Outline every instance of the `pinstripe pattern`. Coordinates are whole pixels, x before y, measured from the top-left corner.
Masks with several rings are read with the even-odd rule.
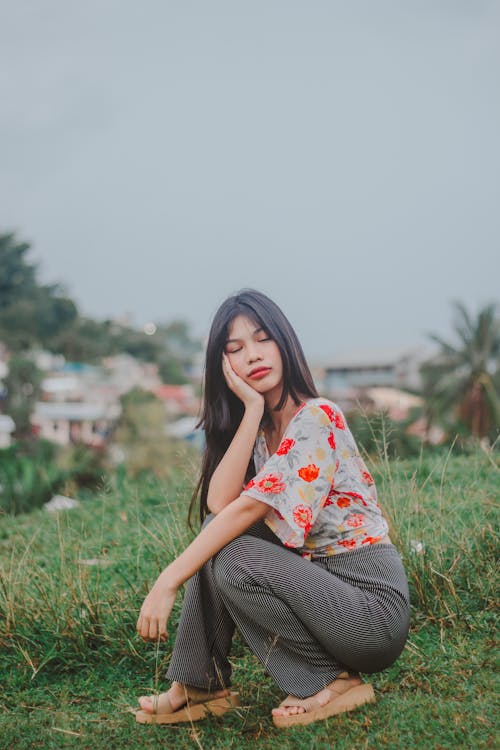
[[[174,649],[167,674],[167,678],[197,687],[214,689],[230,685],[231,667],[228,659],[235,623],[247,644],[282,690],[300,697],[312,695],[331,682],[346,668],[367,673],[380,671],[394,662],[401,652],[407,637],[409,622],[409,599],[406,578],[399,555],[392,545],[378,544],[356,549],[339,555],[308,560],[284,546],[262,521],[228,544],[191,579],[187,585]]]

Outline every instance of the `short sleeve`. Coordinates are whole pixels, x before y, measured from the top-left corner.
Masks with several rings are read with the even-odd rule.
[[[332,409],[327,405],[306,404],[292,419],[276,452],[270,456],[255,477],[245,486],[243,493],[270,506],[265,522],[287,547],[302,547],[329,494],[336,468],[336,444],[331,415]]]

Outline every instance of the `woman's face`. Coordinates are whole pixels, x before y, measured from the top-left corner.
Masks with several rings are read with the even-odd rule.
[[[259,392],[263,394],[278,388],[280,392],[283,384],[283,369],[280,351],[276,343],[260,325],[243,315],[239,315],[230,323],[225,350],[234,371],[246,382]]]

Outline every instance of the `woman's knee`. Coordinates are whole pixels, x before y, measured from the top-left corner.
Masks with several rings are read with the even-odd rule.
[[[236,538],[223,547],[212,559],[212,568],[214,577],[218,586],[222,587],[239,583],[244,579],[247,579],[250,572],[251,561],[252,557],[249,548],[255,540],[252,537],[244,535]]]

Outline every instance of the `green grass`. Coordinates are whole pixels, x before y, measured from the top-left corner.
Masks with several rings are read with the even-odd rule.
[[[132,714],[137,695],[162,688],[182,600],[180,593],[169,624],[170,641],[159,648],[144,644],[134,633],[139,606],[157,574],[191,540],[185,522],[189,491],[187,478],[174,475],[167,487],[152,479],[135,485],[116,479],[97,496],[73,511],[51,514],[41,511],[0,519],[0,748],[75,748],[93,750],[120,748],[281,748],[346,750],[352,748],[496,748],[495,655],[495,565],[497,517],[495,505],[499,472],[491,456],[480,452],[468,457],[422,456],[419,460],[381,462],[370,467],[376,478],[380,499],[391,519],[393,539],[402,553],[409,578],[412,600],[412,625],[409,641],[397,664],[372,678],[378,701],[349,714],[301,728],[281,731],[273,726],[269,712],[284,696],[237,636],[233,647],[233,683],[240,692],[242,708],[219,719],[211,717],[193,726],[160,727],[136,725]],[[100,565],[85,565],[82,560],[98,558]],[[424,551],[414,551],[420,541]]]

